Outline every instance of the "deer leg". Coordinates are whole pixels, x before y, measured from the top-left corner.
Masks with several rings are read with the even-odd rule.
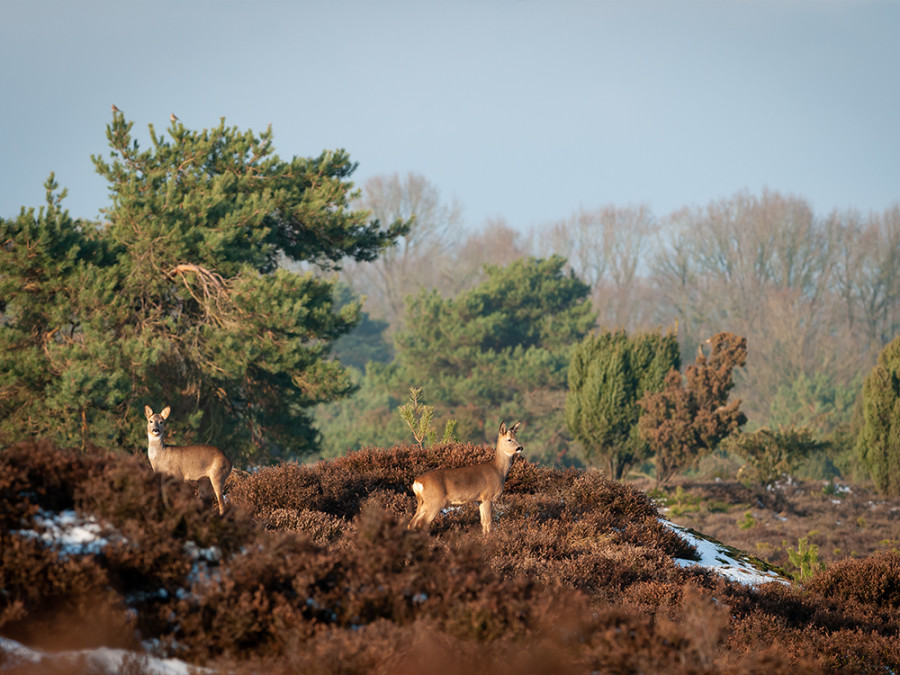
[[[491,501],[485,500],[480,503],[479,508],[483,533],[489,533],[491,529],[492,507]]]
[[[435,502],[429,503],[423,500],[422,501],[410,525],[410,529],[421,526],[427,530],[440,512],[444,505],[442,502]]]
[[[209,478],[218,503],[219,512],[220,516],[225,514],[226,504],[223,497],[224,487],[224,479],[218,475],[211,475]]]
[[[434,520],[439,515],[446,504],[443,502],[439,502],[431,505],[431,507],[427,509],[426,516],[426,527],[429,527]]]
[[[417,528],[421,521],[424,516],[424,501],[417,496],[417,509],[409,524],[407,528],[411,530]]]

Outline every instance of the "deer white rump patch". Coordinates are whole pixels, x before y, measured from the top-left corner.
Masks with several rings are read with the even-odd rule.
[[[414,492],[414,493],[419,494],[424,490],[424,486],[417,480],[412,484],[412,488]]]

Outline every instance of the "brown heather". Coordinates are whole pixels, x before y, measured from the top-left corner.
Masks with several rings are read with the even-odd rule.
[[[673,557],[692,557],[692,550],[660,523],[655,503],[632,485],[611,482],[595,471],[551,470],[517,459],[495,510],[495,528],[483,537],[475,504],[446,512],[425,532],[405,530],[416,504],[409,486],[414,476],[432,467],[466,465],[489,458],[494,448],[468,445],[371,449],[311,466],[284,464],[248,473],[234,472],[227,484],[231,510],[221,519],[209,492],[153,473],[144,458],[100,453],[84,454],[30,441],[0,451],[0,635],[45,648],[119,646],[139,650],[151,640],[162,653],[234,673],[450,674],[489,671],[500,675],[592,673],[765,673],[896,672],[900,666],[900,553],[887,549],[836,559],[804,586],[772,584],[751,588],[729,582],[707,571],[674,565]],[[695,507],[689,514],[718,526],[717,538],[767,558],[745,542],[733,540],[719,517],[727,514],[734,533],[749,536],[736,517],[751,509],[760,525],[814,509],[789,491],[756,493],[738,485],[687,485]],[[62,555],[19,531],[36,528],[36,514],[72,509],[105,525],[108,543],[100,554]],[[127,673],[145,672],[139,659],[130,660]],[[886,526],[868,510],[879,537]]]

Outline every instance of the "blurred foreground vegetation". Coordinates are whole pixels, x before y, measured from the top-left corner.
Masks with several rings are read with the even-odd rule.
[[[232,673],[464,673],[478,667],[501,673],[667,672],[672,673],[773,673],[888,672],[900,668],[900,554],[890,548],[839,559],[798,583],[771,582],[754,588],[727,581],[703,568],[678,566],[672,558],[690,559],[695,554],[678,535],[660,523],[656,505],[644,492],[591,470],[555,470],[516,460],[489,537],[482,536],[474,504],[442,515],[429,533],[404,529],[415,503],[408,485],[417,472],[439,465],[467,464],[484,458],[492,448],[462,444],[373,448],[314,465],[280,464],[249,474],[237,472],[228,483],[232,510],[220,520],[210,497],[189,485],[152,473],[144,458],[101,452],[83,453],[28,441],[0,451],[0,634],[33,646],[57,650],[107,646],[143,650]],[[64,510],[99,529],[103,541],[79,550],[36,537]],[[764,490],[744,495],[749,501],[769,494],[768,507],[750,506],[760,523],[788,507],[791,494]],[[16,666],[1,652],[0,664],[14,672],[40,672],[40,667]],[[706,497],[686,498],[683,504],[714,504]],[[131,659],[128,672],[144,673],[139,659]],[[793,536],[786,548],[808,554]],[[52,672],[80,672],[77,662]]]

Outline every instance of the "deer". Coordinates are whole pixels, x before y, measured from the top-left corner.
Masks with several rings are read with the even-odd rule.
[[[464,467],[432,470],[417,477],[411,485],[417,501],[417,509],[407,528],[411,530],[420,527],[427,528],[446,505],[459,505],[478,501],[483,534],[490,533],[492,520],[492,504],[502,493],[507,475],[516,456],[522,454],[523,448],[515,436],[522,422],[516,422],[510,429],[501,421],[494,458],[490,461]]]
[[[218,447],[207,445],[171,446],[164,443],[165,423],[171,412],[169,405],[162,409],[158,414],[154,414],[150,406],[145,404],[145,413],[148,423],[148,455],[153,471],[171,476],[187,481],[208,478],[211,484],[216,497],[220,516],[225,514],[226,506],[223,494],[224,484],[234,465]]]

